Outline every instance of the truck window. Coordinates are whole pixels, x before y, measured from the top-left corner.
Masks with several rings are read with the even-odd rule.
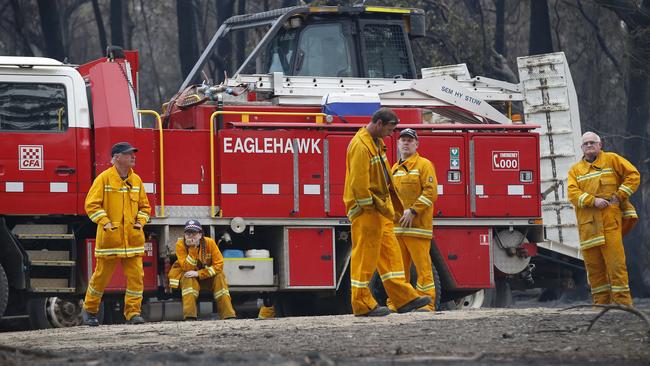
[[[278,35],[274,39],[270,47],[270,59],[268,73],[278,72],[282,72],[286,75],[291,75],[292,73],[293,56],[295,51],[296,42],[298,33],[296,29],[283,30],[285,29],[279,31]]]
[[[317,24],[306,27],[302,32],[299,41],[295,75],[302,76],[329,76],[333,77],[352,76],[353,71],[351,54],[349,45],[343,32],[343,28],[341,24]]]
[[[51,131],[55,132],[67,130],[68,126],[66,103],[66,93],[64,84],[11,83],[0,83],[0,132],[13,131]]]
[[[397,77],[408,78],[413,78],[410,71],[408,54],[406,41],[401,26],[394,24],[367,24],[363,25],[362,40],[366,50],[367,76],[371,78],[393,78]]]

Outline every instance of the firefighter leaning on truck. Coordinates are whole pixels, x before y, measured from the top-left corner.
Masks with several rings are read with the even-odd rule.
[[[594,304],[603,304],[616,303],[629,306],[633,305],[628,282],[628,275],[622,237],[630,231],[639,218],[629,200],[630,195],[636,191],[640,181],[640,173],[629,161],[614,153],[602,151],[602,143],[600,137],[591,131],[582,135],[582,149],[584,156],[582,160],[572,166],[568,173],[568,195],[575,208],[579,228],[580,246],[584,261]]]
[[[398,143],[399,161],[392,166],[392,175],[396,190],[405,208],[402,216],[395,224],[394,231],[401,250],[405,273],[406,281],[410,283],[410,274],[411,262],[415,265],[417,276],[416,290],[421,295],[428,295],[432,301],[421,310],[435,311],[436,291],[430,254],[432,234],[433,214],[434,203],[437,198],[437,180],[433,163],[417,153],[418,143],[418,137],[415,130],[408,128],[401,131]]]
[[[125,296],[124,316],[129,324],[140,324],[145,322],[140,314],[144,288],[143,279],[144,275],[142,257],[144,253],[145,238],[143,228],[149,219],[150,207],[141,178],[132,169],[135,165],[135,154],[138,150],[126,142],[118,142],[111,149],[112,166],[100,174],[94,181],[86,197],[85,208],[89,217],[97,226],[95,254],[97,264],[88,285],[82,313],[86,325],[99,326],[97,315],[104,289],[110,281],[117,262],[120,261],[127,280]]]
[[[175,250],[177,259],[168,273],[170,288],[181,288],[183,308],[183,316],[185,320],[197,320],[197,309],[196,302],[199,296],[199,291],[202,289],[211,291],[218,310],[220,319],[234,319],[236,315],[231,303],[231,299],[223,269],[223,256],[214,240],[203,235],[202,225],[196,220],[188,220],[185,225],[183,237],[178,239]]]
[[[389,297],[399,313],[412,311],[430,303],[431,298],[427,296],[420,296],[410,284],[406,282],[399,246],[395,237],[393,222],[397,213],[402,217],[403,207],[397,195],[387,166],[386,147],[382,138],[390,135],[398,123],[397,115],[390,108],[381,108],[372,115],[367,126],[360,128],[348,145],[346,160],[346,174],[344,190],[344,202],[346,206],[347,215],[351,222],[352,248],[350,269],[351,281],[351,301],[353,313],[358,316],[384,316],[390,313],[389,309],[379,305],[372,295],[369,286],[373,274],[377,270]]]

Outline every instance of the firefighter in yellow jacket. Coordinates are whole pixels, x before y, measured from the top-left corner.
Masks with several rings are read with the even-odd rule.
[[[401,202],[395,192],[391,176],[388,169],[385,145],[382,138],[391,135],[398,122],[397,116],[390,108],[382,108],[373,114],[370,123],[359,130],[349,144],[346,159],[346,177],[343,197],[348,217],[351,222],[352,245],[351,262],[351,300],[353,313],[358,316],[385,316],[391,312],[387,307],[379,306],[369,290],[369,282],[377,269],[387,293],[398,312],[409,312],[428,304],[432,299],[427,296],[420,296],[406,280],[399,247],[393,231],[393,222],[396,212],[403,213]]]
[[[223,257],[217,245],[213,239],[204,236],[201,224],[195,220],[188,220],[185,226],[184,237],[179,239],[176,244],[176,252],[177,260],[169,271],[168,276],[171,288],[181,288],[183,307],[183,315],[185,320],[197,320],[197,309],[196,302],[199,296],[199,291],[202,289],[211,291],[216,304],[220,319],[231,319],[236,317],[231,301],[230,295],[223,270]]]
[[[622,238],[634,225],[638,219],[635,209],[629,201],[629,196],[635,192],[639,184],[640,178],[638,170],[624,158],[614,153],[602,151],[602,144],[599,136],[591,131],[582,135],[582,149],[584,156],[581,161],[572,166],[568,174],[568,195],[575,208],[579,228],[580,246],[584,260],[594,304],[603,304],[616,303],[631,306],[633,305],[629,287],[625,256]]]
[[[405,272],[406,281],[410,283],[410,274],[411,262],[415,265],[417,273],[417,281],[416,290],[421,295],[428,295],[432,300],[423,310],[435,311],[436,290],[430,254],[434,202],[437,198],[437,180],[433,163],[417,153],[418,143],[418,137],[415,130],[408,128],[401,131],[398,143],[398,150],[401,157],[399,162],[394,164],[392,168],[392,174],[396,189],[405,209],[399,221],[395,223],[394,231],[400,246]]]
[[[111,153],[113,166],[100,174],[94,181],[86,197],[85,208],[90,219],[97,224],[95,255],[97,264],[87,288],[82,314],[86,325],[95,326],[99,325],[97,315],[104,289],[110,281],[116,264],[120,262],[127,280],[124,313],[128,323],[135,324],[144,323],[144,319],[140,316],[144,285],[143,280],[144,274],[142,260],[145,238],[143,227],[149,219],[150,207],[141,178],[133,170],[137,150],[127,142],[118,142],[112,148]]]

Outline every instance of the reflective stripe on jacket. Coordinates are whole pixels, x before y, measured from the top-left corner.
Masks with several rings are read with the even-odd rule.
[[[401,214],[402,205],[394,190],[390,175],[387,177],[384,171],[389,172],[386,154],[386,147],[382,139],[378,139],[376,143],[366,128],[362,126],[348,145],[346,160],[346,175],[343,200],[346,206],[347,217],[352,220],[365,211],[375,210],[392,221],[396,214],[395,209]]]
[[[437,180],[433,164],[428,159],[421,157],[417,152],[402,163],[395,163],[392,168],[393,181],[397,192],[405,209],[413,209],[416,213],[410,228],[402,227],[396,221],[394,231],[396,235],[402,235],[428,238],[432,238],[432,225],[434,209],[434,203],[437,199],[438,194],[437,189]]]
[[[95,256],[112,256],[123,257],[142,256],[144,252],[144,245],[145,239],[143,230],[133,228],[136,221],[144,227],[150,216],[150,206],[140,177],[131,170],[125,180],[121,178],[116,168],[112,166],[100,174],[94,181],[87,195],[85,202],[85,208],[89,217],[97,226]],[[102,228],[110,221],[114,228],[106,231]]]
[[[629,201],[629,196],[636,191],[640,181],[640,175],[637,169],[626,159],[614,153],[601,151],[592,164],[583,159],[571,167],[568,174],[568,190],[569,198],[575,208],[577,220],[579,226],[580,244],[581,250],[600,245],[605,244],[602,214],[602,210],[594,206],[595,198],[610,200],[615,193],[619,197],[622,220],[634,220],[638,218],[634,207]],[[623,222],[623,228],[627,224]]]
[[[200,247],[189,247],[185,245],[183,238],[179,238],[176,244],[176,252],[177,260],[173,265],[169,273],[170,287],[175,288],[179,286],[181,277],[185,272],[193,270],[198,272],[200,280],[213,277],[222,272],[224,263],[223,256],[214,240],[208,237],[203,237],[204,241],[204,245]]]

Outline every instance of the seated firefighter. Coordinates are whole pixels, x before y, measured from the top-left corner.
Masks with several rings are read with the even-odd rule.
[[[179,239],[176,244],[176,252],[177,260],[170,270],[168,276],[171,288],[181,288],[184,320],[197,320],[197,308],[196,303],[201,289],[212,291],[220,319],[234,319],[236,315],[231,303],[231,299],[223,270],[223,257],[217,245],[213,239],[204,236],[201,224],[196,220],[190,220],[185,223],[184,237]]]

